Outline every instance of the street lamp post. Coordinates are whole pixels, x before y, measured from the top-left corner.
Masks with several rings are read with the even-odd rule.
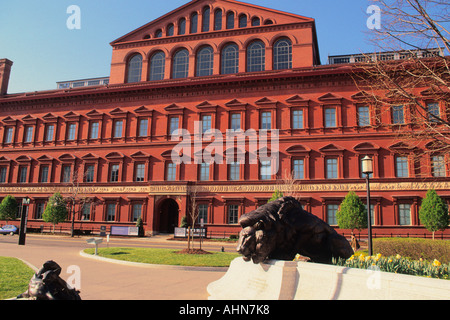
[[[362,173],[366,175],[367,193],[367,202],[366,209],[367,207],[368,227],[368,252],[369,256],[373,256],[372,247],[372,228],[370,204],[370,176],[373,172],[373,159],[366,155],[362,160]]]
[[[26,232],[25,232],[27,221],[28,210],[27,208],[30,203],[30,198],[26,197],[22,199],[21,216],[21,221],[20,225],[19,236],[18,245],[25,245],[26,236]],[[25,208],[26,210],[23,209]]]

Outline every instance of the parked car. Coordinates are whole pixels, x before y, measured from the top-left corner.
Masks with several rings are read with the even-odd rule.
[[[0,234],[7,235],[7,234],[14,235],[12,234],[18,233],[19,230],[16,226],[12,225],[6,225],[0,228]]]

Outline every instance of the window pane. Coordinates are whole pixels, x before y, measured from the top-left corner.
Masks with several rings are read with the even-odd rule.
[[[393,124],[403,124],[404,122],[404,111],[403,106],[394,106],[392,110],[393,116]]]
[[[401,178],[405,177],[409,177],[408,161],[407,157],[396,157],[396,171],[397,177]]]
[[[148,119],[140,119],[139,124],[139,137],[143,137],[147,136],[148,132]]]
[[[210,179],[210,164],[208,163],[202,163],[200,166],[200,180],[203,181],[209,181]]]
[[[292,45],[290,40],[288,39],[281,39],[276,42],[273,48],[274,62],[274,70],[277,70],[288,69],[292,68]]]
[[[436,122],[440,121],[435,117],[440,118],[440,114],[439,105],[438,103],[429,103],[427,105],[429,116],[429,121],[432,122]]]
[[[247,71],[250,72],[264,71],[265,69],[265,48],[264,44],[260,41],[255,41],[248,46],[247,53]]]
[[[186,31],[186,20],[185,18],[181,18],[179,21],[178,28],[178,35],[185,35]]]
[[[173,36],[174,34],[174,26],[173,24],[169,24],[167,27],[167,33],[166,31],[167,36]]]
[[[27,176],[28,168],[26,167],[20,167],[19,174],[19,181],[17,182],[22,183],[26,183],[27,181]]]
[[[242,15],[240,16],[239,17],[239,28],[243,28],[247,27],[247,17],[246,15]]]
[[[261,23],[260,18],[256,17],[254,18],[253,18],[251,22],[252,26],[260,26]]]
[[[206,115],[202,116],[202,133],[204,133],[211,130],[211,115]]]
[[[25,138],[25,142],[28,143],[33,141],[33,127],[29,126],[26,127]]]
[[[358,107],[358,124],[360,127],[369,126],[370,126],[370,122],[369,107],[365,106],[363,107]]]
[[[325,127],[327,128],[336,127],[336,109],[334,108],[326,108],[325,111]]]
[[[173,58],[173,78],[175,79],[188,77],[189,59],[189,55],[187,50],[186,49],[182,49],[175,53],[175,54]]]
[[[7,129],[6,127],[5,138],[5,143],[12,143],[13,137],[13,129],[12,127],[8,127]]]
[[[205,47],[201,49],[200,49],[197,54],[197,59],[196,63],[197,63],[196,75],[199,76],[207,76],[212,75],[213,71],[213,62],[214,58],[213,49],[210,47]]]
[[[262,112],[261,115],[261,129],[264,130],[270,130],[271,128],[271,112]]]
[[[444,156],[433,156],[432,159],[432,172],[434,177],[445,177],[446,175],[445,164],[444,160]]]
[[[303,129],[303,110],[294,110],[293,113],[293,121],[292,126],[293,124],[293,129]]]
[[[142,65],[142,56],[140,55],[135,55],[129,60],[128,67],[128,73],[127,82],[130,83],[139,82],[141,81]]]
[[[198,15],[197,13],[193,13],[191,16],[191,20],[190,21],[191,25],[190,29],[190,33],[197,33],[198,31]]]
[[[88,165],[87,167],[86,165],[85,180],[87,182],[94,182],[94,178],[95,166],[93,165]]]
[[[119,180],[119,166],[118,164],[114,164],[112,165],[111,165],[110,182],[118,182]]]
[[[399,213],[399,225],[410,225],[411,223],[411,205],[409,204],[400,204],[398,205]]]
[[[206,204],[200,204],[198,207],[198,222],[200,225],[202,218],[205,225],[206,224],[208,223],[208,205]]]
[[[115,213],[116,205],[111,203],[107,205],[107,221],[114,221],[115,219]]]
[[[338,177],[338,169],[337,164],[338,160],[336,158],[326,159],[326,178],[329,179],[337,179]]]
[[[90,139],[98,139],[99,135],[99,122],[93,122],[92,124],[91,122],[90,135]]]
[[[165,54],[162,52],[158,52],[152,56],[150,64],[150,81],[164,80],[165,68]]]
[[[336,213],[339,208],[339,205],[335,204],[328,204],[327,207],[327,223],[330,225],[335,225],[337,224]]]
[[[75,140],[76,136],[76,125],[75,123],[71,123],[68,125],[68,129],[67,140]]]
[[[231,129],[233,130],[237,130],[241,129],[241,114],[239,113],[235,113],[231,114]]]
[[[217,9],[215,12],[214,21],[214,30],[221,30],[222,28],[222,11],[221,9]]]
[[[260,166],[260,176],[261,180],[270,180],[272,176],[271,169],[271,162],[270,160],[268,161],[261,161]]]
[[[133,216],[132,221],[134,222],[138,220],[142,215],[142,204],[134,204],[133,207]]]
[[[203,10],[202,23],[202,32],[206,32],[209,31],[210,27],[210,11],[209,7],[205,7]]]
[[[1,167],[0,170],[0,183],[5,183],[7,179],[6,180],[7,172],[7,168],[5,167]]]
[[[228,208],[228,224],[234,224],[238,223],[239,207],[238,205],[229,205]]]
[[[237,45],[235,44],[228,44],[223,48],[222,53],[222,58],[221,73],[224,74],[231,74],[238,73],[239,71],[239,49]]]
[[[53,140],[54,132],[54,125],[48,125],[46,129],[46,134],[45,141],[51,141]]]
[[[116,138],[120,138],[122,137],[123,127],[123,121],[121,120],[114,122],[114,132],[113,137]]]
[[[63,166],[62,175],[63,173],[62,182],[67,183],[69,183],[71,178],[71,166]]]
[[[40,202],[36,203],[35,219],[40,220],[42,219],[42,215],[44,211],[45,207],[45,203],[43,202]]]
[[[167,165],[166,180],[169,181],[175,181],[176,179],[176,173],[177,165],[174,163],[168,163]]]
[[[304,160],[300,159],[302,160],[294,160],[293,164],[294,178],[295,179],[304,179]]]
[[[170,120],[170,126],[169,131],[171,135],[175,133],[173,132],[179,129],[179,118],[177,117],[171,117]]]
[[[135,181],[137,182],[141,182],[145,181],[145,164],[137,164],[136,167],[136,176]]]
[[[82,211],[82,218],[80,219],[85,220],[90,220],[90,216],[91,206],[89,203],[85,203],[83,206]]]
[[[233,12],[229,12],[227,15],[227,22],[226,20],[227,29],[233,29],[234,27],[235,14]]]
[[[229,180],[234,181],[236,181],[240,179],[240,166],[239,162],[234,162],[230,164],[229,165]]]
[[[48,182],[49,168],[48,166],[42,166],[41,168],[41,172],[40,181],[38,181],[42,183],[46,183]]]

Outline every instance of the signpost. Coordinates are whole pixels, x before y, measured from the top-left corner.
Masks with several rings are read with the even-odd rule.
[[[28,207],[30,203],[30,198],[26,197],[22,199],[21,217],[21,221],[19,234],[19,238],[18,245],[25,245],[26,235],[26,229],[28,213]]]

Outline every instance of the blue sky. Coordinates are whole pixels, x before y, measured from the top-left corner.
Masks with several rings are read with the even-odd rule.
[[[188,0],[74,0],[16,0],[2,2],[0,13],[0,58],[8,58],[14,62],[8,93],[12,93],[56,89],[56,81],[61,81],[105,76],[109,76],[112,49],[109,43],[123,35],[167,13],[188,2]],[[315,18],[322,64],[326,64],[328,55],[334,55],[372,51],[373,49],[367,40],[369,32],[374,32],[367,28],[366,23],[369,16],[366,12],[370,0],[276,0],[248,0],[244,2]],[[67,9],[71,5],[78,5],[81,10],[81,30],[69,30],[65,24],[68,18]]]

